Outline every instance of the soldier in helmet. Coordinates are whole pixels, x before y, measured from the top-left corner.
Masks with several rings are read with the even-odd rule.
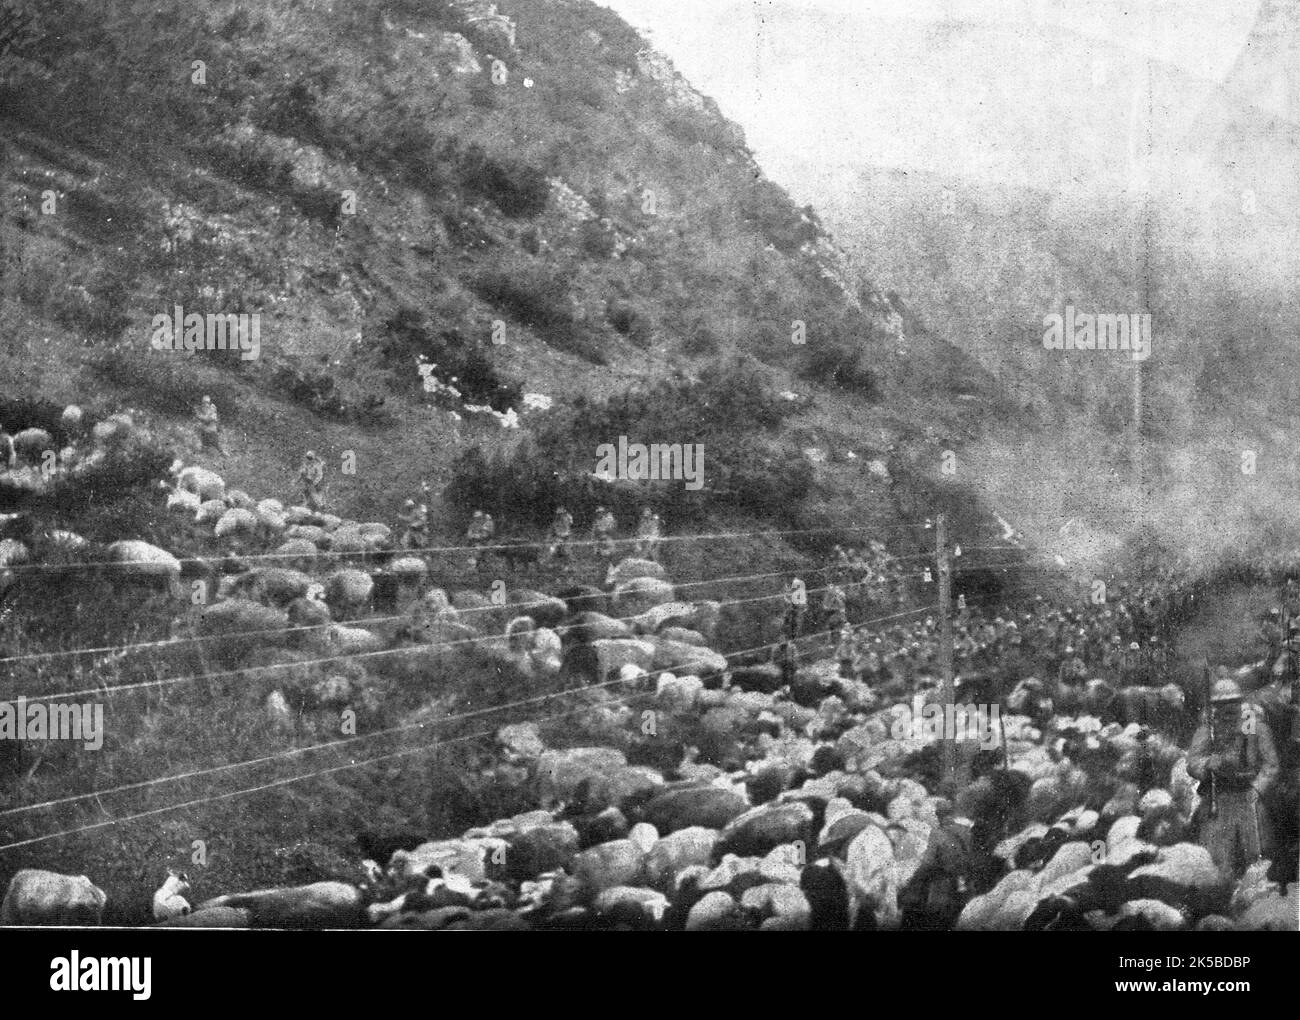
[[[421,549],[427,545],[428,510],[425,504],[417,504],[414,499],[408,499],[404,501],[403,510],[399,515],[399,520],[405,527],[401,542],[403,547],[407,549]]]
[[[605,506],[598,506],[595,510],[595,515],[592,527],[593,540],[595,541],[597,555],[608,564],[615,555],[614,535],[617,524],[614,515]]]
[[[568,546],[572,536],[573,517],[563,505],[556,509],[550,529],[551,545],[551,554],[553,558],[565,561],[569,561],[569,551]]]
[[[303,505],[314,511],[321,508],[321,487],[323,483],[324,469],[323,463],[312,450],[307,450],[297,476],[303,492]]]
[[[473,547],[472,566],[476,568],[481,558],[483,549],[492,538],[495,530],[493,519],[481,509],[475,509],[473,513],[466,534],[467,543]]]
[[[636,552],[639,557],[657,561],[659,539],[661,535],[661,522],[659,516],[648,506],[644,506],[638,522]]]
[[[1197,729],[1188,752],[1188,774],[1201,781],[1200,840],[1219,868],[1227,874],[1240,875],[1250,864],[1272,853],[1271,825],[1262,800],[1278,777],[1279,762],[1270,730],[1258,705],[1243,700],[1241,688],[1223,667],[1212,685],[1206,721]]]
[[[846,602],[844,593],[838,585],[829,585],[823,596],[822,607],[825,630],[834,632],[847,625]]]
[[[807,592],[804,582],[798,578],[793,578],[790,583],[785,596],[786,604],[782,629],[787,640],[792,641],[802,635],[804,617],[807,607]]]
[[[215,449],[221,456],[225,454],[220,437],[218,412],[209,395],[204,394],[201,403],[195,413],[201,449]]]
[[[856,679],[855,665],[857,657],[857,643],[853,628],[846,622],[840,629],[835,652],[835,656],[839,663],[841,676],[846,679]]]

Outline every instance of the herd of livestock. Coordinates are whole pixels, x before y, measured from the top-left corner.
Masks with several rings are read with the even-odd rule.
[[[1299,883],[1282,884],[1267,859],[1229,875],[1193,839],[1199,797],[1180,735],[1162,723],[1159,692],[1124,706],[1109,684],[1081,687],[1075,704],[1052,704],[1044,685],[1022,684],[1005,699],[996,748],[970,749],[964,783],[939,791],[939,736],[911,724],[910,713],[939,696],[932,684],[899,684],[900,672],[845,667],[827,634],[800,640],[801,661],[718,651],[721,603],[686,599],[660,563],[629,558],[610,569],[604,585],[572,585],[553,594],[511,589],[499,597],[433,586],[430,559],[418,550],[398,550],[386,524],[356,522],[236,491],[209,469],[176,463],[158,496],[171,511],[212,527],[215,553],[199,564],[140,540],[122,540],[85,554],[123,581],[199,598],[178,620],[173,640],[228,639],[239,654],[260,653],[259,664],[306,663],[309,693],[274,683],[263,701],[268,719],[296,739],[303,706],[334,713],[364,696],[369,672],[436,667],[451,676],[471,655],[494,662],[512,680],[559,679],[579,706],[562,724],[546,718],[499,727],[484,778],[527,795],[536,808],[458,833],[359,833],[353,861],[305,885],[245,891],[217,890],[161,866],[152,920],[166,926],[601,929],[1297,929]],[[100,924],[109,897],[91,878],[26,868],[12,875],[0,912],[2,924]],[[916,621],[877,632],[900,663],[934,623]],[[16,584],[33,555],[20,540],[0,541],[0,566]],[[991,622],[976,614],[962,621],[959,637],[979,636]],[[95,433],[89,457],[113,438]],[[971,638],[970,658],[985,647]]]

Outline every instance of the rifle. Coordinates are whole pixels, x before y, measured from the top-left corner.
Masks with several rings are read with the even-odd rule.
[[[1291,646],[1288,617],[1288,630],[1285,647],[1286,662],[1284,677],[1290,679],[1290,703],[1292,719],[1291,738],[1292,742],[1300,742],[1300,671],[1297,666]]]
[[[1212,756],[1215,752],[1215,732],[1213,703],[1211,699],[1212,695],[1212,680],[1208,657],[1205,662],[1203,684],[1209,752]],[[1208,770],[1206,784],[1208,791],[1205,802],[1207,811],[1207,817],[1212,818],[1217,817],[1217,783],[1214,770]]]
[[[1278,678],[1282,683],[1290,682],[1291,740],[1300,743],[1300,674],[1292,644],[1291,631],[1293,616],[1291,611],[1292,582],[1288,580],[1282,596],[1282,669]]]

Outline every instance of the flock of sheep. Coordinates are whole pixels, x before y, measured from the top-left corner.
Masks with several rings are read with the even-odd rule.
[[[138,540],[112,543],[106,557],[120,578],[178,591],[184,575],[213,589],[185,619],[200,638],[230,637],[242,653],[268,647],[292,663],[314,655],[335,661],[399,659],[460,645],[511,667],[517,677],[573,677],[582,708],[575,726],[587,746],[554,746],[544,723],[502,726],[486,777],[531,797],[536,809],[443,839],[412,832],[364,834],[350,870],[307,885],[219,895],[190,908],[188,878],[170,872],[152,900],[155,920],[166,926],[271,927],[773,929],[906,927],[917,880],[931,873],[945,827],[970,824],[975,837],[962,882],[971,882],[948,920],[954,928],[1296,928],[1298,884],[1280,889],[1258,864],[1239,879],[1223,874],[1187,835],[1197,799],[1182,749],[1152,724],[1103,722],[1072,705],[1073,715],[1043,716],[1040,692],[1021,688],[1004,715],[1006,768],[987,771],[951,801],[932,793],[936,738],[895,725],[912,706],[888,703],[866,683],[840,676],[837,663],[812,656],[788,685],[776,665],[715,652],[721,605],[683,600],[658,563],[631,559],[612,569],[605,588],[577,585],[555,594],[514,590],[499,598],[431,586],[431,561],[414,550],[395,550],[388,526],[355,522],[231,490],[213,471],[176,463],[165,486],[168,507],[211,525],[218,543],[236,549],[212,572],[187,570],[167,551]],[[0,911],[3,924],[99,923],[108,897],[89,878],[28,869],[14,875]],[[355,701],[357,683],[326,669],[315,702],[328,711]],[[295,720],[287,690],[277,686],[266,698],[266,714],[289,731]],[[394,610],[385,627],[357,617],[385,606]],[[673,765],[650,767],[668,747],[679,751]]]

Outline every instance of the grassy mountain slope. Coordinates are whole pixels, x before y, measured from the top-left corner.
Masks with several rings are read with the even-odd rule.
[[[361,0],[236,3],[2,0],[8,23],[24,26],[0,59],[0,424],[15,431],[76,400],[94,416],[131,406],[158,447],[181,450],[255,496],[295,497],[290,480],[306,447],[325,453],[330,509],[361,519],[389,520],[422,479],[452,495],[478,464],[505,466],[493,476],[588,500],[598,442],[706,443],[706,494],[694,505],[654,492],[671,527],[749,531],[773,526],[891,525],[897,508],[864,465],[894,438],[972,436],[1004,410],[992,378],[888,297],[854,279],[816,217],[763,177],[738,131],[612,14],[587,2],[516,0],[485,21],[484,4]],[[183,862],[196,838],[212,853],[212,889],[328,874],[359,827],[410,824],[445,832],[521,807],[481,778],[477,746],[467,741],[431,764],[387,765],[28,848],[5,861],[106,874],[122,918],[137,919],[162,858]],[[22,804],[273,753],[284,746],[260,710],[270,678],[194,650],[112,664],[35,659],[6,679],[13,692],[222,672],[222,678],[114,699],[107,755],[66,750],[4,765],[17,779],[4,795]],[[102,578],[52,573],[25,588],[5,626],[7,655],[165,637],[180,616],[174,604],[116,593]],[[156,492],[100,492],[73,514],[5,496],[4,511],[31,508],[93,540],[144,538],[190,556],[214,553],[211,537],[165,513]],[[517,696],[521,679],[469,662],[450,685],[412,686],[413,673],[372,678],[386,701],[368,727]],[[179,305],[188,312],[261,314],[260,358],[152,350],[152,318]],[[686,548],[672,566],[677,580],[794,568],[807,561],[777,537]],[[268,767],[229,773],[211,785],[140,788],[115,800],[115,812],[145,811],[281,775]],[[491,508],[504,528],[530,535],[550,505],[508,486]],[[221,409],[227,456],[199,455],[189,415],[206,392]],[[13,825],[18,837],[100,820],[80,802]],[[435,539],[456,540],[471,505],[445,497],[432,507]],[[417,368],[422,355],[460,395],[425,393]],[[758,592],[734,588],[696,595],[741,598]],[[448,588],[479,583],[448,569]],[[346,452],[355,454],[356,474],[339,471]],[[330,739],[308,726],[300,743]]]

